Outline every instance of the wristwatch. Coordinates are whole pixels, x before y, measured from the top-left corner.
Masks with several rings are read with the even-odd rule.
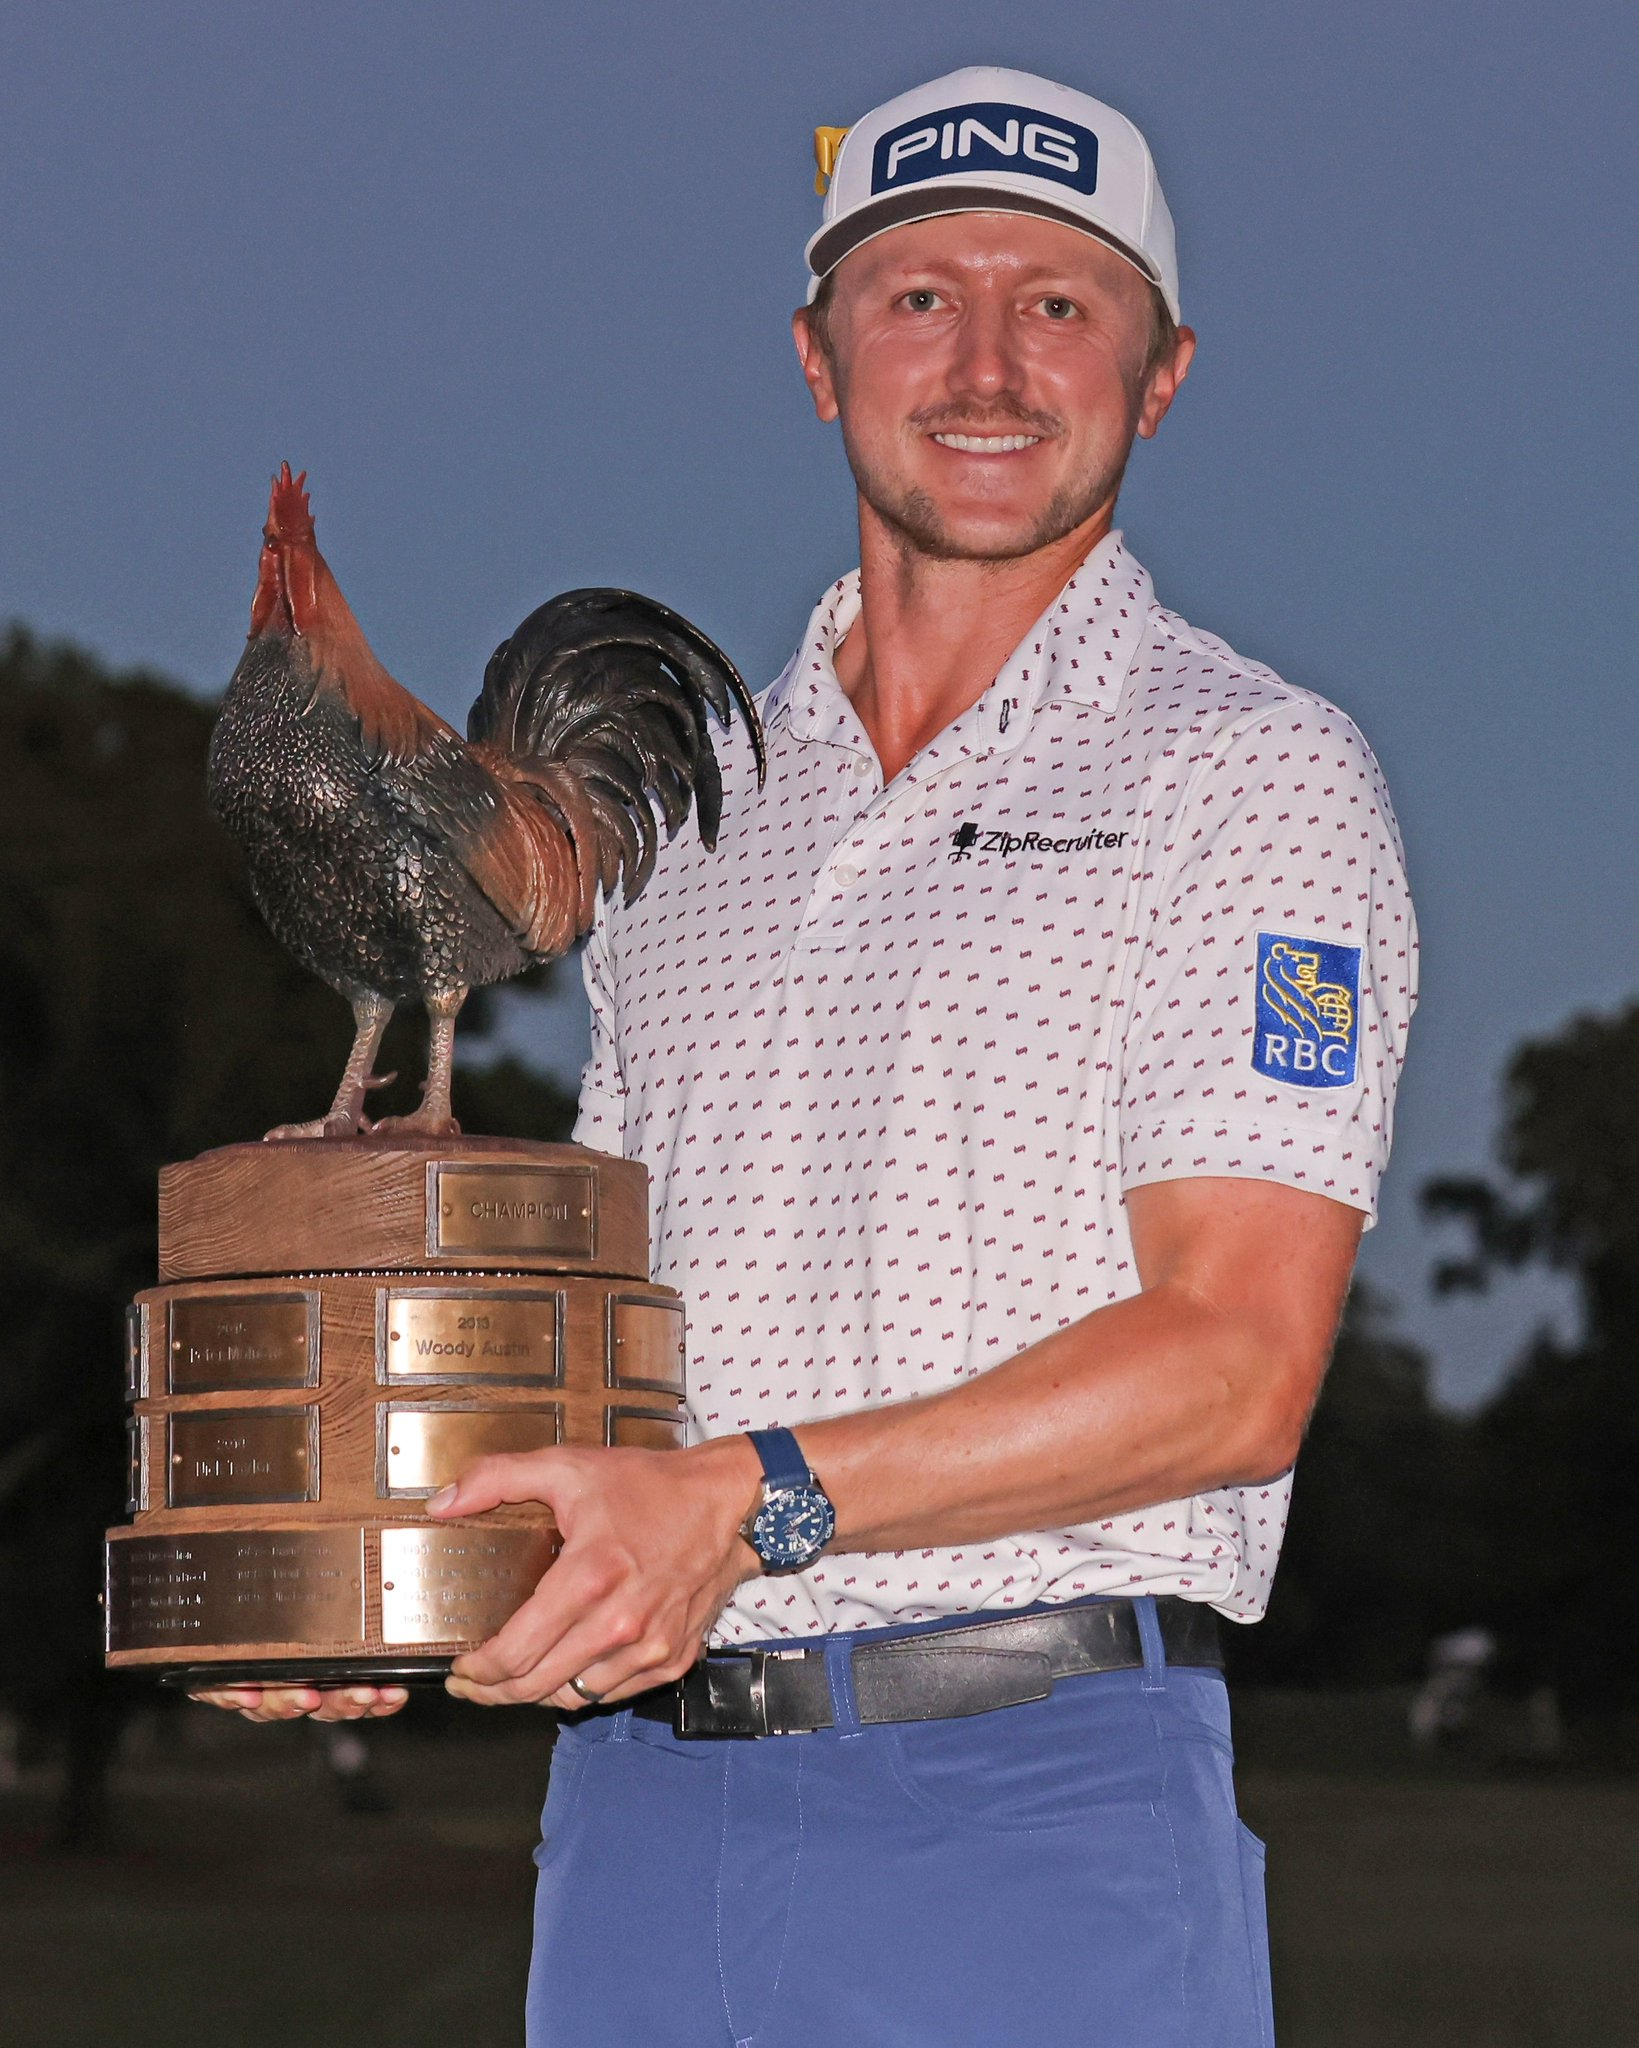
[[[740,1530],[769,1574],[798,1572],[815,1562],[835,1533],[836,1517],[833,1504],[810,1469],[793,1433],[785,1428],[747,1432],[763,1464],[764,1482],[762,1499]]]

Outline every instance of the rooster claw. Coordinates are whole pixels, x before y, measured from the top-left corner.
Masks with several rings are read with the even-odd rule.
[[[396,1079],[396,1074],[377,1075],[372,1073],[361,1078],[346,1076],[335,1103],[324,1117],[306,1122],[279,1126],[266,1133],[263,1142],[298,1140],[346,1139],[369,1133],[373,1127],[363,1117],[363,1105],[368,1092],[387,1085]]]
[[[277,1126],[264,1134],[263,1142],[348,1138],[358,1135],[365,1127],[360,1116],[333,1113],[323,1118],[300,1123]]]

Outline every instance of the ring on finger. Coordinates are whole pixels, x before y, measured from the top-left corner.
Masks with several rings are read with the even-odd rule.
[[[579,1676],[569,1678],[567,1682],[570,1689],[589,1705],[595,1706],[601,1703],[604,1696],[585,1685]]]

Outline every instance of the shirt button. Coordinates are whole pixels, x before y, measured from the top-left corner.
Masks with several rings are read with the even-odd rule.
[[[853,759],[853,772],[856,777],[865,777],[871,773],[870,763],[862,756],[856,754]]]
[[[861,870],[854,864],[845,862],[838,865],[835,871],[835,878],[839,886],[849,889],[860,880]]]

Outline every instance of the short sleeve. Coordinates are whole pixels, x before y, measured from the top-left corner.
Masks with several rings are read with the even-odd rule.
[[[573,1132],[573,1142],[616,1156],[624,1155],[624,1116],[625,1094],[617,1051],[614,984],[605,906],[602,897],[582,951],[582,975],[589,1003],[592,1051],[582,1074],[577,1117]]]
[[[1197,764],[1167,837],[1135,976],[1121,1074],[1121,1164],[1123,1187],[1196,1176],[1255,1177],[1326,1195],[1375,1217],[1377,1189],[1388,1160],[1395,1095],[1416,995],[1417,937],[1399,833],[1378,764],[1351,721],[1318,699],[1296,698],[1242,718]]]

